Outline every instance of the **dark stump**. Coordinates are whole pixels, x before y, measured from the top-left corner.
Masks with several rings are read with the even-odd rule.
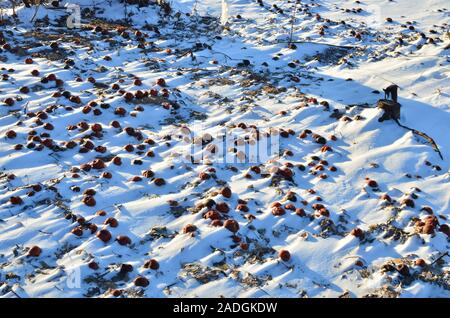
[[[378,101],[377,106],[379,108],[383,110],[384,114],[378,120],[379,122],[383,122],[385,120],[396,120],[400,119],[400,110],[401,106],[399,103],[389,100],[383,99]]]

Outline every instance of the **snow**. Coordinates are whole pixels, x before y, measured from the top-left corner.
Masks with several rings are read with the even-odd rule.
[[[34,9],[19,7],[14,21],[11,8],[3,12],[10,22],[0,25],[1,34],[11,46],[23,48],[24,52],[4,49],[0,51],[1,74],[9,74],[0,83],[0,297],[113,297],[111,289],[121,289],[121,297],[336,297],[348,293],[350,297],[449,297],[449,237],[438,227],[447,224],[450,216],[450,100],[449,13],[446,1],[324,1],[303,1],[298,4],[292,36],[297,49],[288,48],[294,2],[237,0],[171,0],[172,16],[165,15],[156,4],[143,8],[127,6],[128,26],[123,5],[115,1],[95,1],[95,20],[83,15],[80,29],[68,29],[64,24],[68,11],[41,6],[33,22]],[[219,143],[219,134],[229,134],[253,141],[251,129],[235,127],[241,123],[258,126],[262,141],[272,142],[281,152],[257,163],[243,163]],[[393,83],[400,85],[401,123],[432,136],[444,157],[443,161],[426,141],[391,121],[377,122],[382,112],[375,107],[383,88]],[[193,146],[184,140],[186,127],[197,136],[210,133],[219,155],[225,152],[232,162],[214,161],[214,155],[201,147],[193,147],[196,155],[208,154],[213,162],[192,163],[184,158]],[[134,99],[131,103],[110,86],[116,83],[127,92],[162,90],[156,81],[165,78],[170,97],[159,100]],[[234,219],[240,224],[236,235],[222,226],[215,227],[203,214],[225,202],[231,210],[220,214],[223,220]],[[430,207],[439,222],[433,234],[421,233],[417,221],[430,216],[422,207]],[[51,138],[61,149],[44,147],[28,149],[33,129],[42,139]],[[283,216],[271,214],[274,201],[305,209],[304,218],[286,208]],[[87,136],[93,131],[67,127],[81,122],[102,124],[102,135]],[[306,128],[324,137],[332,151],[326,151],[309,136],[298,137]],[[88,227],[92,223],[111,232],[113,238],[104,244]],[[73,170],[102,157],[105,169]],[[95,189],[95,206],[86,206],[82,201],[86,189]],[[46,111],[41,121],[54,125],[49,131],[26,112]],[[52,73],[65,82],[60,90],[53,82],[41,83],[41,78]],[[384,269],[391,263],[408,265],[409,275]],[[81,152],[83,138],[107,149]],[[49,43],[57,41],[64,56],[51,59]],[[86,28],[97,23],[111,29],[106,36]],[[81,98],[81,104],[52,94],[65,91]],[[62,5],[76,4],[92,10],[91,0],[62,1]],[[71,234],[80,216],[85,219],[82,236]],[[148,287],[136,287],[132,281],[140,275],[151,281]],[[153,178],[141,176],[144,170],[150,170],[166,184],[157,186]],[[145,49],[139,48],[135,30],[145,33]],[[130,237],[132,245],[121,245],[114,239],[121,234]],[[155,270],[143,267],[148,259],[157,259],[160,268]],[[274,129],[292,129],[295,134],[280,138]],[[43,249],[38,257],[26,256],[32,245]],[[141,140],[121,129],[130,126],[143,135]],[[290,180],[277,171],[288,166],[294,173]],[[119,35],[114,26],[125,25],[130,38]],[[290,251],[290,261],[283,261],[277,256],[280,250]],[[182,232],[187,223],[197,226],[194,234]],[[118,227],[103,224],[109,216],[118,220]],[[330,214],[321,214],[312,205],[323,204]],[[120,272],[122,263],[134,266],[131,273]],[[230,198],[219,193],[225,185],[233,191]],[[349,233],[357,227],[365,234],[360,238]],[[366,177],[376,181],[379,188],[368,187]],[[339,119],[330,117],[334,109],[345,114]],[[123,117],[114,113],[117,106],[127,110]],[[296,193],[296,201],[285,199],[290,190]],[[16,100],[12,107],[2,104],[8,97]],[[11,197],[21,197],[23,204],[11,204]],[[420,257],[428,264],[424,268],[414,264]],[[414,208],[401,203],[407,198],[414,200]],[[74,60],[74,66],[64,67],[66,57]],[[116,155],[123,160],[119,166],[110,161]],[[70,139],[77,143],[71,150],[64,145]],[[99,264],[97,271],[87,266],[92,260]],[[248,212],[237,210],[245,199]],[[18,134],[14,139],[5,136],[11,129]],[[380,198],[385,193],[394,200],[390,203]],[[421,37],[420,32],[434,39],[434,44]],[[29,74],[34,68],[40,71],[39,78]],[[266,140],[263,132],[270,132],[275,139]],[[238,238],[248,244],[248,249],[234,241]],[[133,152],[123,149],[128,143],[135,146]],[[129,181],[134,175],[143,177],[140,182]],[[83,107],[96,100],[88,113]],[[24,85],[32,90],[28,93],[19,92]],[[101,176],[106,170],[113,175],[110,179]],[[42,191],[32,191],[35,184],[41,184]],[[323,37],[319,34],[319,26],[326,26]],[[120,122],[121,128],[111,126],[113,120]],[[205,173],[211,176],[204,181],[199,177]],[[134,78],[139,78],[143,85],[135,85]],[[33,64],[23,62],[32,55]],[[247,66],[237,65],[245,60],[251,63]],[[237,151],[247,148],[237,143]],[[87,81],[92,75],[97,84]],[[155,144],[143,142],[150,137]],[[106,216],[95,214],[104,209]],[[17,143],[25,147],[15,151]],[[319,103],[327,101],[329,109]]]

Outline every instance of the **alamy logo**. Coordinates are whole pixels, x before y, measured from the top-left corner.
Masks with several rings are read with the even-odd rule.
[[[270,129],[266,131],[262,131],[253,127],[247,127],[242,124],[234,128],[220,128],[210,132],[199,125],[195,125],[189,128],[187,126],[181,127],[172,135],[172,140],[177,143],[172,154],[175,161],[198,164],[203,163],[246,163],[255,164],[265,162],[279,155],[279,132],[275,129]]]
[[[67,278],[66,281],[67,288],[70,289],[77,289],[81,288],[81,275],[80,268],[78,267],[72,267],[74,268],[66,269]]]
[[[81,13],[80,6],[75,4],[68,4],[66,7],[67,12],[71,14],[67,17],[66,23],[68,28],[80,28],[81,26]]]

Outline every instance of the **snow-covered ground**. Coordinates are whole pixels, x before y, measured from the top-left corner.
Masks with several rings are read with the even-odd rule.
[[[17,19],[10,8],[2,10],[0,72],[0,296],[8,297],[449,297],[450,137],[450,45],[448,0],[336,1],[172,0],[169,16],[157,5],[141,8],[112,1],[71,0],[81,6],[81,26],[71,29],[66,28],[67,9],[41,6],[36,15],[34,8],[16,7]],[[391,121],[377,122],[383,112],[375,107],[385,88],[393,83],[400,85],[401,123],[431,136],[439,147],[443,160],[427,141]],[[250,148],[266,141],[279,141],[279,153],[258,162],[248,162]],[[221,148],[220,133],[237,136],[236,143]],[[223,152],[228,153],[227,161],[216,160]],[[190,154],[206,159],[192,163]]]

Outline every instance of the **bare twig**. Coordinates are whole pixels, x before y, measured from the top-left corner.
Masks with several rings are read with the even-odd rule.
[[[16,16],[16,9],[15,11],[17,4],[15,0],[10,0],[11,4],[12,4],[13,16]]]
[[[447,256],[449,256],[449,254],[450,253],[446,252],[444,253],[431,263],[430,265],[433,265],[444,257]]]
[[[396,123],[401,127],[403,128],[412,131],[414,135],[415,134],[422,137],[427,140],[431,144],[433,148],[438,154],[442,160],[444,160],[443,156],[438,146],[434,140],[434,139],[429,136],[423,132],[417,130],[403,125],[396,119],[395,118]]]
[[[293,12],[291,19],[291,25],[289,37],[289,47],[292,43],[293,37],[294,26],[296,18],[297,8],[298,4],[298,0],[297,2],[296,0]]]
[[[35,7],[35,11],[32,18],[31,18],[30,22],[34,22],[35,19],[39,10],[40,6],[40,1]]]
[[[227,58],[231,60],[241,60],[239,59],[233,58],[226,54],[225,53],[214,50],[211,51],[214,53],[216,53],[221,54]]]
[[[12,294],[13,293],[17,298],[23,298],[21,297],[11,288],[10,290]]]
[[[346,49],[359,49],[362,47],[352,46],[348,46],[338,45],[320,42],[308,41],[291,41],[287,42],[283,41],[279,41],[275,43],[278,44],[282,44],[286,43],[291,44],[293,43],[298,44],[310,44],[323,45],[328,46],[341,48]]]

